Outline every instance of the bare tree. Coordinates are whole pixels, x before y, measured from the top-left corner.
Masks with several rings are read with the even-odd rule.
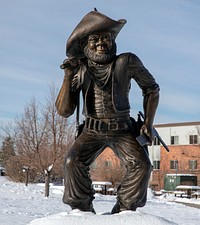
[[[14,123],[10,121],[6,121],[6,122],[1,121],[0,124],[0,138],[1,140],[5,140],[6,137],[11,137],[11,139],[14,135]]]
[[[15,141],[17,153],[20,155],[26,156],[27,160],[27,164],[31,165],[31,167],[36,167],[40,172],[44,171],[46,160],[44,160],[45,150],[45,146],[47,138],[47,134],[46,130],[47,126],[47,122],[42,119],[40,114],[39,113],[39,109],[34,98],[33,98],[29,104],[24,108],[24,113],[21,117],[16,119],[16,132]]]
[[[49,196],[49,183],[51,174],[58,174],[61,170],[63,164],[64,156],[67,150],[74,140],[73,136],[74,132],[73,126],[65,119],[59,116],[56,111],[55,106],[56,91],[54,85],[50,89],[50,94],[47,99],[45,104],[41,105],[37,104],[35,99],[33,98],[29,104],[24,108],[24,112],[22,116],[16,119],[16,129],[15,142],[17,154],[21,166],[28,166],[30,170],[29,174],[31,175],[32,171],[36,171],[35,176],[35,180],[39,176],[45,177],[45,196]]]

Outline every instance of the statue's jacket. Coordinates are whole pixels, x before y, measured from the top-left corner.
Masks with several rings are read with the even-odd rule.
[[[134,79],[139,86],[142,90],[143,96],[147,96],[159,91],[159,87],[155,80],[151,74],[144,66],[140,60],[135,54],[131,53],[124,53],[115,57],[115,59],[112,63],[112,101],[115,112],[125,112],[130,110],[129,96],[129,92],[131,87],[131,79]],[[83,112],[87,117],[87,110],[89,106],[90,102],[90,98],[88,92],[91,82],[91,77],[87,71],[87,66],[83,66],[78,72],[77,77],[78,88],[73,89],[71,84],[72,82],[72,77],[70,80],[70,76],[65,76],[65,78],[57,99],[56,104],[57,109],[59,114],[65,117],[68,117],[73,114],[77,104],[77,100],[80,90],[82,90],[84,102],[84,107]]]

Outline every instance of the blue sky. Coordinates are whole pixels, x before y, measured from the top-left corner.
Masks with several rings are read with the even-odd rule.
[[[196,0],[191,1],[187,0],[108,0],[95,0],[91,1],[83,0],[17,0],[0,0],[0,113],[0,123],[3,121],[12,121],[16,116],[22,113],[26,104],[29,103],[33,95],[39,102],[44,102],[49,90],[49,85],[55,83],[58,88],[61,86],[63,78],[63,72],[59,67],[65,57],[65,47],[67,39],[76,25],[82,18],[85,15],[95,7],[101,12],[116,20],[123,18],[127,20],[127,23],[121,31],[117,38],[118,54],[124,52],[133,52],[140,58],[146,67],[154,76],[161,88],[161,92],[160,103],[157,112],[155,123],[164,123],[181,122],[200,121],[200,45],[200,1]],[[133,81],[130,96],[131,108],[131,113],[135,118],[137,111],[142,110],[142,100],[141,91]]]

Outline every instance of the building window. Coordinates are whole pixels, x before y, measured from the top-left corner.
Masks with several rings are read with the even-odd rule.
[[[170,163],[170,169],[178,170],[178,161],[176,160],[171,160]]]
[[[192,170],[196,170],[197,168],[197,160],[189,160],[189,169]]]
[[[112,166],[112,162],[110,161],[105,161],[105,166],[107,167],[111,167]]]
[[[153,161],[153,169],[160,169],[160,161]]]
[[[171,145],[178,145],[179,143],[179,136],[171,136]]]
[[[158,138],[156,136],[154,139],[154,145],[160,145],[160,142]]]
[[[198,136],[196,135],[190,135],[189,138],[189,144],[198,144]]]

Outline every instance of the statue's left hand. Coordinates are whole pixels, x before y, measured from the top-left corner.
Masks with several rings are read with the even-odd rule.
[[[145,125],[145,124],[141,127],[140,132],[142,134],[148,135],[147,136],[149,140],[149,141],[148,145],[151,146],[152,144],[153,139],[154,141],[153,128],[152,126]]]

